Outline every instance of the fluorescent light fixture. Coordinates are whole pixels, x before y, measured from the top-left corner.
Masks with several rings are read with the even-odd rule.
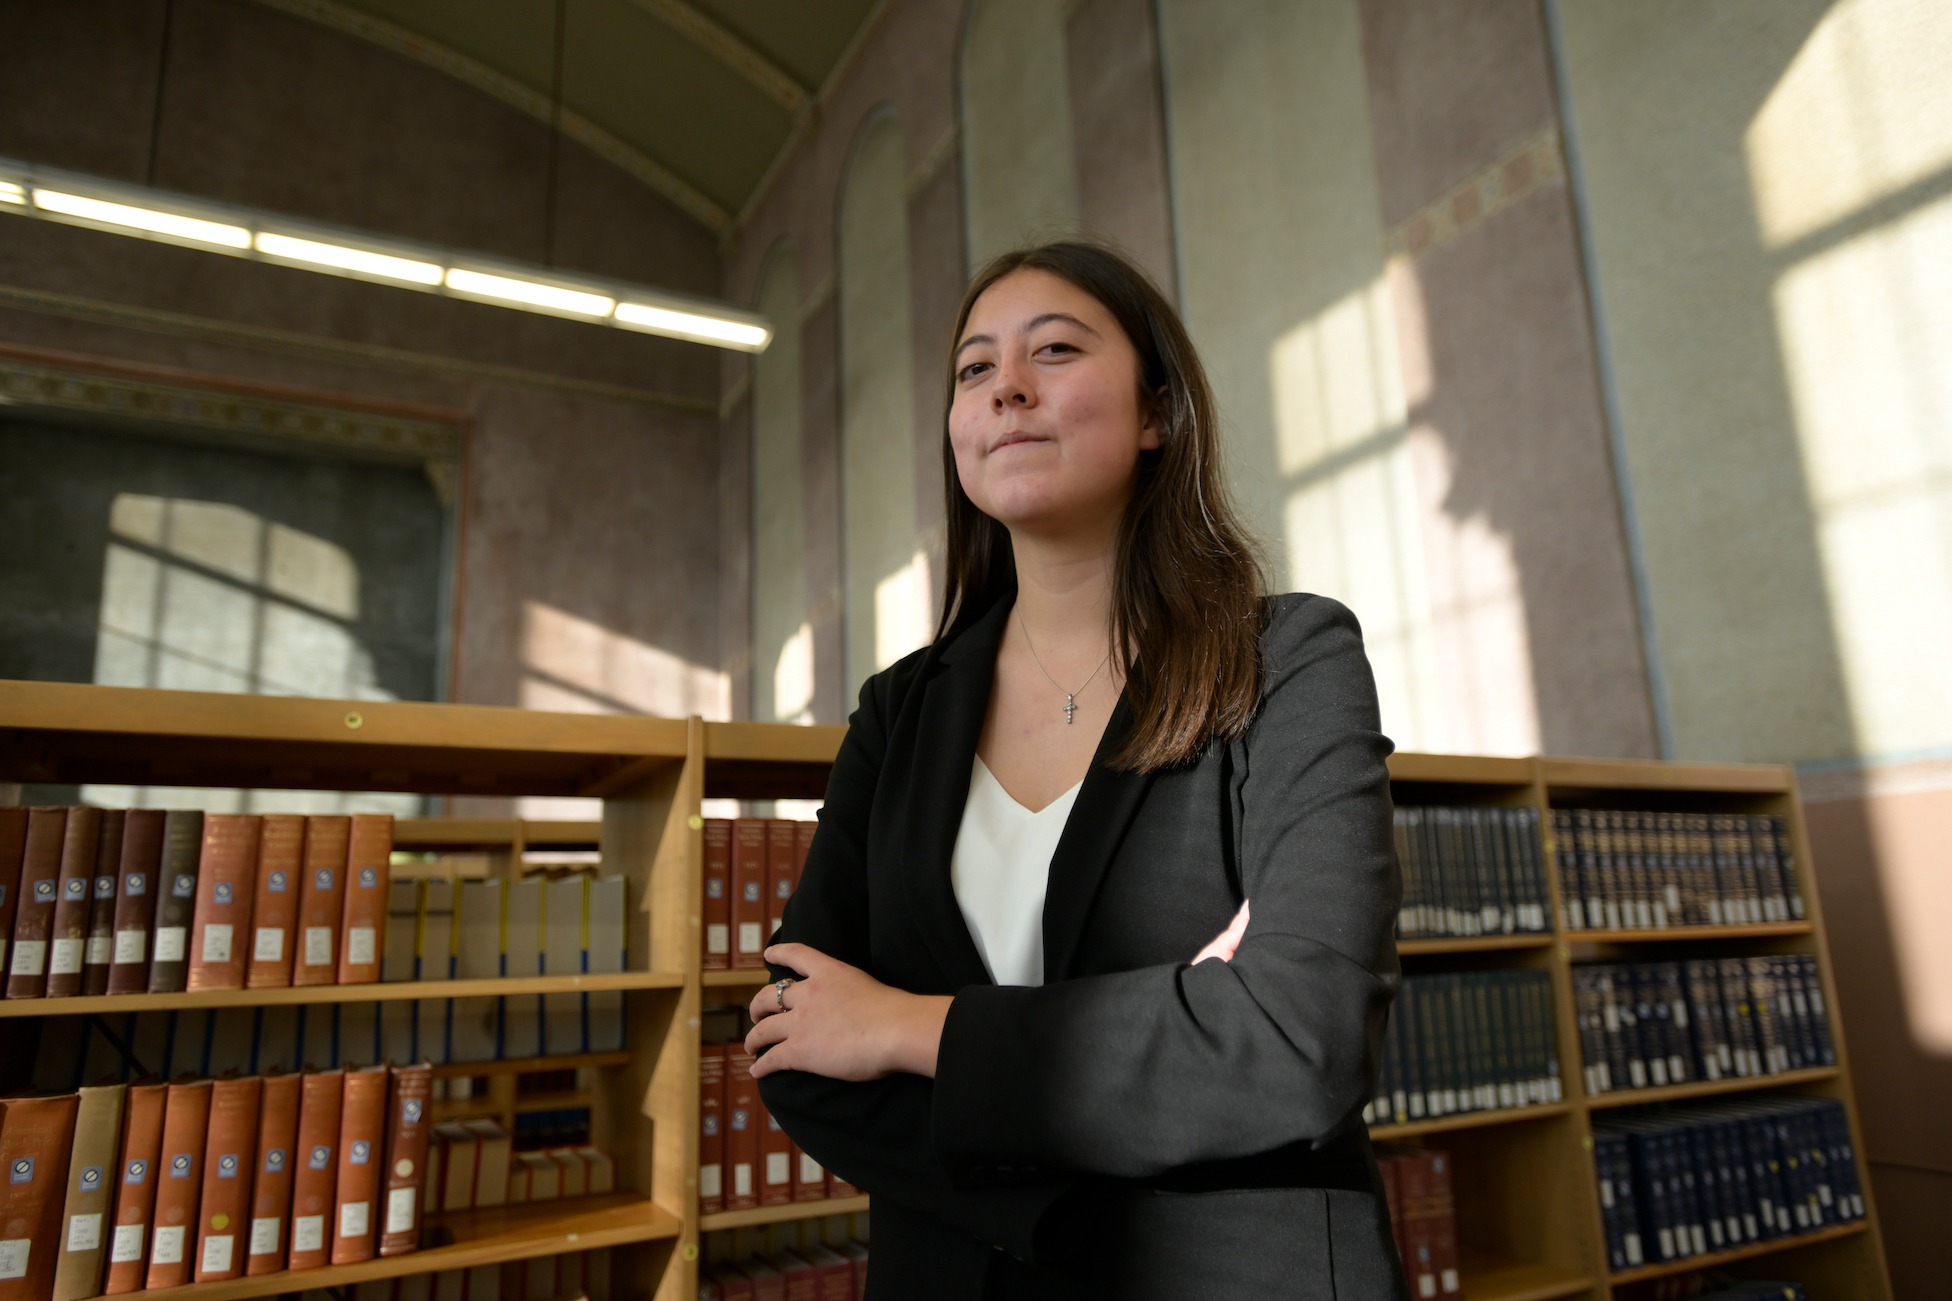
[[[770,332],[764,326],[624,301],[615,308],[614,317],[620,323],[654,333],[671,336],[735,344],[747,348],[762,349],[770,342]]]
[[[271,257],[425,286],[438,286],[443,280],[443,268],[435,263],[260,230],[254,240],[256,250]]]
[[[250,248],[251,238],[247,228],[185,215],[108,201],[47,189],[37,185],[33,189],[34,205],[42,210],[87,221],[130,228],[179,239],[238,249]]]
[[[599,294],[521,278],[491,274],[455,267],[446,272],[445,284],[457,292],[561,312],[598,317],[609,316],[616,300]]]
[[[21,185],[8,181],[0,181],[0,203],[6,203],[18,205],[24,205],[26,201],[25,189]]]

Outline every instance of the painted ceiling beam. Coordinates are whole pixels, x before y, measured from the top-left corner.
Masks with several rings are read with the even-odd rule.
[[[749,43],[685,0],[630,0],[634,5],[687,37],[718,59],[790,114],[797,114],[812,98],[809,90]]]

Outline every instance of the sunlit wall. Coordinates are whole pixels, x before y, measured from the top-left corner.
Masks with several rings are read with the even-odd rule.
[[[806,531],[803,501],[802,388],[800,345],[800,279],[798,260],[789,244],[774,249],[761,282],[758,305],[776,330],[771,346],[753,361],[752,517],[754,534],[752,571],[753,717],[761,721],[810,721],[813,686],[812,637],[806,618],[804,563]]]
[[[1043,0],[972,0],[967,16],[960,70],[960,118],[963,146],[967,251],[971,269],[1018,244],[1072,233],[1078,221],[1077,177],[1065,30],[1066,6]]]

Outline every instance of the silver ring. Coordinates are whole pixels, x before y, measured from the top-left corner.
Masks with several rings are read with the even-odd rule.
[[[775,983],[774,987],[779,1011],[783,1012],[788,1010],[785,999],[787,988],[794,982],[789,978],[782,978]]]

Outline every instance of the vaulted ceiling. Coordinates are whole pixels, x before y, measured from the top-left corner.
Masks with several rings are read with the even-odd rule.
[[[258,0],[425,62],[544,120],[559,120],[567,134],[653,185],[702,223],[720,231],[737,218],[861,29],[886,0]]]

